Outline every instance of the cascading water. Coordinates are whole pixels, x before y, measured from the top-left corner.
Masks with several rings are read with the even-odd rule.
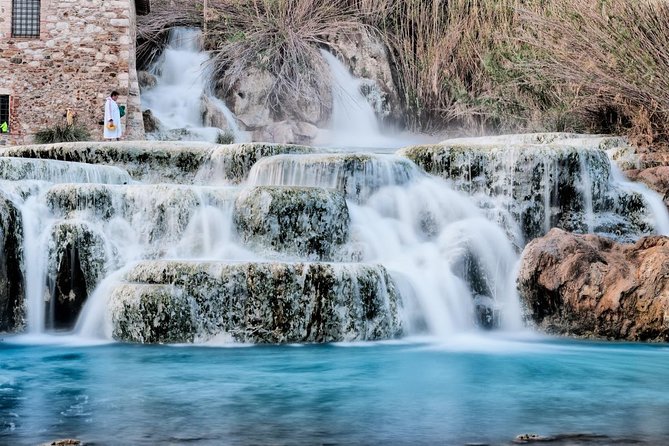
[[[224,115],[229,129],[233,134],[237,142],[243,142],[247,137],[239,128],[234,117],[223,101],[209,93],[209,75],[207,71],[207,63],[209,56],[201,47],[201,33],[199,29],[191,28],[175,28],[171,31],[169,42],[158,61],[151,71],[156,77],[156,85],[142,92],[142,109],[151,111],[162,127],[156,135],[148,135],[158,139],[186,139],[216,142],[223,130],[213,127],[205,127],[203,120],[204,108],[208,102]],[[179,131],[185,132],[181,138],[177,138]]]
[[[330,128],[324,132],[314,143],[318,145],[347,148],[363,148],[376,151],[386,151],[422,141],[426,142],[430,139],[422,135],[406,135],[394,133],[389,130],[382,129],[375,112],[369,101],[363,96],[361,88],[365,83],[372,81],[355,78],[338,58],[328,51],[321,50],[322,55],[329,67],[332,80],[333,106]]]
[[[249,177],[250,184],[338,188],[347,194],[352,223],[351,244],[356,246],[356,255],[364,262],[379,262],[388,268],[402,288],[402,295],[411,298],[407,302],[409,324],[413,331],[425,326],[430,333],[444,336],[474,327],[474,317],[487,318],[482,324],[500,324],[507,328],[520,328],[520,311],[514,288],[513,269],[517,261],[517,256],[504,232],[492,222],[484,218],[484,214],[470,199],[455,191],[444,181],[424,176],[413,164],[399,157],[387,155],[315,154],[311,155],[282,155],[263,159],[252,168]],[[493,321],[496,311],[503,319]]]
[[[23,214],[27,288],[28,330],[33,333],[45,331],[45,299],[53,305],[56,292],[71,293],[68,298],[77,299],[75,289],[54,290],[54,273],[62,259],[54,245],[66,242],[72,258],[86,254],[79,243],[88,246],[89,265],[81,261],[81,272],[96,289],[87,289],[89,298],[76,329],[81,334],[111,336],[114,330],[135,330],[126,314],[114,329],[109,324],[109,295],[116,296],[116,310],[135,304],[150,290],[155,298],[185,306],[169,310],[183,326],[199,325],[189,318],[190,311],[206,313],[209,322],[190,340],[231,339],[216,323],[222,319],[202,294],[219,292],[221,279],[211,272],[227,271],[239,281],[224,286],[228,291],[256,283],[256,276],[240,279],[251,270],[274,277],[293,270],[305,289],[312,284],[317,296],[325,285],[310,277],[327,277],[330,284],[356,302],[346,312],[363,313],[362,294],[373,288],[380,296],[370,314],[392,308],[396,293],[402,298],[406,334],[430,334],[444,337],[477,327],[515,329],[522,326],[514,280],[519,250],[529,238],[541,235],[558,222],[566,222],[583,231],[613,228],[629,239],[640,236],[650,227],[663,234],[669,229],[669,219],[661,203],[647,189],[621,182],[602,150],[545,145],[518,148],[491,140],[478,141],[465,151],[466,139],[452,144],[452,158],[438,155],[433,167],[448,159],[447,180],[427,175],[412,161],[411,149],[389,154],[351,152],[350,146],[375,145],[382,152],[400,141],[382,135],[372,109],[360,93],[359,84],[335,57],[325,52],[336,86],[333,136],[348,134],[336,144],[350,147],[341,150],[293,148],[294,152],[228,152],[245,148],[234,147],[206,152],[211,158],[193,178],[205,184],[142,184],[133,182],[125,171],[115,167],[98,167],[54,161],[1,158],[0,175],[14,181],[6,190]],[[194,42],[200,38],[196,30],[176,30],[156,70],[160,83],[142,97],[165,126],[200,126],[201,98],[205,91],[202,67],[207,57]],[[394,320],[373,319],[360,330],[373,334],[383,326],[395,334]],[[192,275],[206,281],[186,284],[197,291],[187,296],[173,283]],[[284,202],[272,219],[253,212],[271,212],[272,196],[283,193]],[[313,233],[324,226],[338,232],[326,243],[314,239]],[[626,233],[633,225],[623,218],[631,202],[638,210],[633,233]],[[170,267],[188,272],[161,284]],[[560,193],[574,200],[563,211]],[[289,237],[303,237],[299,243],[286,243]],[[218,178],[223,186],[211,185],[210,178]],[[258,202],[240,202],[240,197],[251,197]],[[250,211],[241,218],[240,205]],[[127,277],[134,277],[138,283],[127,283]],[[315,262],[301,271],[301,264]]]

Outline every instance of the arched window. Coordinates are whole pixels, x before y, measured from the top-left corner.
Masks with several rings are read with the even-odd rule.
[[[39,37],[40,33],[40,0],[12,0],[12,37]]]

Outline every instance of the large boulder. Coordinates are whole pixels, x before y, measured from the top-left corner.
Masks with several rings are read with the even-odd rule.
[[[163,261],[147,261],[139,264],[126,274],[125,283],[119,284],[112,293],[109,308],[114,339],[142,343],[201,342],[215,338],[228,341],[251,343],[327,342],[390,339],[401,335],[400,299],[392,279],[381,265],[320,263],[242,263]]]
[[[160,120],[153,114],[152,110],[148,109],[143,111],[142,114],[144,129],[145,133],[152,133],[160,131],[162,127]]]
[[[235,202],[234,219],[237,230],[244,242],[266,249],[289,253],[314,260],[331,260],[339,247],[346,242],[349,230],[349,213],[344,195],[339,191],[321,188],[273,186],[258,186],[243,190]]]
[[[664,203],[669,209],[669,166],[658,166],[645,169],[635,169],[627,170],[625,173],[630,180],[643,183],[652,190],[659,193],[663,198]]]
[[[229,124],[224,112],[219,105],[218,105],[208,96],[202,93],[200,100],[200,110],[202,122],[205,127],[214,127],[222,129],[229,129]]]
[[[146,71],[141,71],[137,71],[137,78],[139,87],[143,91],[149,90],[155,87],[157,83],[157,79],[156,76]]]
[[[527,245],[523,253],[517,281],[519,293],[528,313],[528,318],[544,331],[550,333],[592,338],[621,339],[636,341],[669,341],[669,238],[660,236],[644,237],[634,244],[619,244],[610,239],[594,235],[577,235],[553,228],[545,237],[535,239]]]
[[[0,248],[3,254],[0,258],[0,332],[17,332],[23,329],[26,321],[25,286],[23,267],[24,263],[23,244],[23,229],[21,213],[16,206],[3,192],[0,196]]]
[[[295,121],[283,120],[285,121],[276,122],[253,132],[253,139],[257,141],[267,141],[280,144],[310,144],[316,139],[319,133],[319,129],[314,125],[308,122]]]
[[[240,78],[235,85],[231,87],[226,98],[226,103],[241,124],[244,130],[253,130],[265,127],[273,122],[270,112],[269,105],[269,96],[272,88],[276,80],[268,71],[255,68],[246,71]]]
[[[429,173],[451,180],[454,187],[473,196],[484,203],[492,196],[497,206],[507,209],[519,226],[526,241],[545,234],[552,226],[575,232],[594,232],[624,241],[629,241],[652,232],[654,228],[648,205],[639,192],[627,189],[612,181],[611,164],[604,149],[615,144],[602,137],[587,138],[572,134],[548,133],[479,138],[464,138],[444,141],[438,144],[409,147],[400,150],[398,154],[408,157]],[[517,242],[523,246],[524,240]]]

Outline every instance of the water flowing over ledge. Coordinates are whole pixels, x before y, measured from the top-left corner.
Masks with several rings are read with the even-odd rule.
[[[445,338],[480,328],[514,331],[522,327],[522,314],[515,283],[519,252],[527,241],[557,224],[583,232],[599,231],[630,240],[663,227],[647,199],[651,194],[618,180],[604,150],[619,143],[604,139],[545,134],[516,136],[522,142],[510,144],[510,138],[446,141],[438,145],[407,147],[395,155],[343,152],[291,145],[252,143],[229,145],[177,142],[80,143],[2,148],[0,154],[22,157],[20,163],[42,162],[39,173],[21,180],[5,182],[7,240],[26,267],[25,286],[4,297],[3,330],[36,332],[71,327],[80,311],[79,331],[141,342],[201,342],[213,336],[240,342],[289,342],[323,340],[379,339],[426,334]],[[174,278],[145,283],[127,279],[134,266],[151,259],[172,265],[241,262],[249,268],[288,272],[248,276],[242,282],[264,289],[286,289],[288,283],[311,273],[286,266],[323,261],[320,271],[335,271],[326,282],[331,286],[347,271],[349,284],[368,275],[363,265],[377,265],[384,273],[376,273],[394,291],[384,291],[384,285],[359,284],[370,302],[396,302],[392,305],[349,307],[349,327],[326,336],[282,335],[273,330],[274,338],[253,337],[253,329],[219,325],[218,331],[202,331],[203,302],[211,309],[231,298],[210,298],[193,305],[207,293],[176,287]],[[394,323],[371,336],[365,321],[370,308]],[[155,318],[175,327],[155,335],[146,324]],[[80,328],[102,321],[115,321],[115,329],[86,331]],[[256,308],[269,311],[273,297],[261,294]],[[53,176],[51,164],[72,173],[73,177]],[[242,275],[229,266],[229,287]],[[84,184],[95,169],[110,173]],[[305,297],[313,295],[302,282],[290,296],[302,289]],[[331,292],[330,299],[359,295]],[[204,273],[196,268],[191,273],[195,277]],[[234,337],[229,330],[247,334]]]

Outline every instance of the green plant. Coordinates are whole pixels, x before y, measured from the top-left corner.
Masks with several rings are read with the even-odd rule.
[[[59,124],[40,130],[35,133],[34,138],[35,142],[41,144],[45,144],[63,142],[85,141],[90,140],[90,132],[84,127],[76,124],[70,125],[58,125]]]

